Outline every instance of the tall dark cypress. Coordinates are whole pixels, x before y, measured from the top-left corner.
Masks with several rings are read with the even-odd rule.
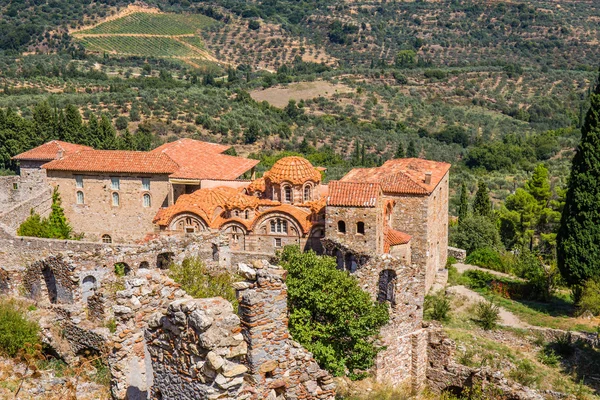
[[[395,158],[403,158],[406,156],[402,142],[399,142],[395,155]]]
[[[492,217],[492,205],[489,193],[488,187],[484,181],[480,181],[478,184],[478,189],[475,195],[473,206],[473,214],[485,217]]]
[[[419,155],[416,149],[415,142],[412,140],[411,140],[408,145],[406,155],[410,158],[418,157]]]
[[[469,203],[468,196],[468,192],[467,187],[465,182],[463,181],[461,186],[460,201],[458,209],[458,220],[459,224],[463,222],[467,218],[468,214]]]
[[[558,266],[565,280],[571,285],[579,285],[591,278],[600,277],[600,82],[590,97],[590,108],[587,113],[582,129],[582,137],[573,160],[564,209],[561,220],[561,224],[557,237],[557,250]]]

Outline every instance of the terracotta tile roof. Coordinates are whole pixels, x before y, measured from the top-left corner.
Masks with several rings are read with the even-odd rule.
[[[248,208],[255,209],[261,206],[270,206],[279,205],[281,202],[274,201],[267,199],[261,199],[255,196],[249,195],[240,192],[235,195],[231,197],[229,197],[224,205],[225,209],[230,210],[235,209],[239,209],[243,210]]]
[[[187,179],[235,180],[258,164],[259,160],[255,160],[221,154],[219,154],[231,147],[228,146],[216,144],[189,139],[181,139],[173,142],[165,144],[151,151],[151,153],[167,155],[181,167],[171,175],[172,178]]]
[[[220,207],[224,207],[228,199],[238,193],[236,189],[228,187],[215,187],[217,188],[201,189],[189,194],[181,195],[177,200],[175,204],[160,210],[154,218],[153,222],[161,226],[168,226],[176,215],[184,213],[192,213],[197,215],[203,219],[207,225],[212,227],[214,221],[219,215],[214,215],[216,210]]]
[[[321,173],[305,158],[294,156],[289,157],[285,157],[277,161],[269,171],[265,172],[264,178],[271,181],[272,183],[279,184],[285,181],[289,182],[294,185],[300,185],[308,181],[311,181],[317,183],[321,181]]]
[[[331,181],[328,188],[329,192],[327,199],[327,205],[332,206],[365,207],[375,207],[381,191],[381,187],[379,183],[352,182],[340,181]]]
[[[266,189],[266,183],[264,177],[260,177],[262,178],[255,179],[247,188],[248,193],[260,192],[264,192]]]
[[[71,154],[61,159],[52,161],[43,165],[43,169],[54,170],[85,172],[142,173],[163,174],[170,174],[174,172],[178,169],[178,165],[166,155],[147,152],[111,150],[86,150]]]
[[[54,140],[17,155],[12,158],[14,160],[26,160],[47,161],[59,159],[70,154],[85,150],[92,150],[91,147],[55,140]]]
[[[391,247],[399,245],[407,244],[411,241],[411,236],[403,232],[399,231],[386,227],[384,231],[384,252],[389,253]]]

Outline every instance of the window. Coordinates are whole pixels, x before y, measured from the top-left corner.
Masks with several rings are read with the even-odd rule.
[[[362,222],[357,222],[357,234],[364,234],[365,232],[365,226],[364,222],[360,221]]]
[[[115,206],[119,206],[120,201],[119,194],[115,192],[113,192],[112,195],[112,205]]]
[[[19,184],[16,182],[14,182],[13,185],[13,190],[18,190],[19,188]]]
[[[115,177],[111,177],[111,189],[114,190],[119,190],[120,188],[120,179]]]
[[[249,219],[249,210],[245,210],[245,219]]]
[[[84,187],[83,180],[83,176],[79,175],[77,175],[75,176],[76,188],[82,188]]]
[[[276,238],[275,237],[274,242],[275,247],[282,247],[282,242],[281,238]]]
[[[234,227],[236,226],[232,227],[232,234],[231,238],[233,243],[238,243],[239,239],[239,231],[238,227]]]
[[[150,195],[146,193],[146,194],[143,195],[143,206],[146,207],[150,207],[151,205],[151,199]]]
[[[338,221],[338,232],[341,233],[346,233],[346,226],[344,221]]]
[[[311,193],[312,189],[310,185],[308,185],[304,187],[304,201],[306,202],[310,201],[312,197]]]
[[[292,189],[290,186],[286,186],[284,189],[284,201],[289,203],[292,202]]]
[[[239,212],[237,209],[234,213],[235,217],[239,217]]]
[[[395,303],[395,296],[394,289],[396,281],[396,272],[392,270],[382,270],[379,276],[378,291],[377,301],[382,302],[389,301],[393,306]]]
[[[142,190],[150,190],[150,178],[142,178]]]
[[[271,233],[287,233],[287,221],[279,219],[275,219],[277,220],[271,220],[270,225]]]
[[[112,239],[110,235],[104,234],[106,235],[102,235],[102,242],[105,243],[109,244],[112,243]]]
[[[84,193],[81,191],[77,191],[76,196],[77,204],[84,204]]]

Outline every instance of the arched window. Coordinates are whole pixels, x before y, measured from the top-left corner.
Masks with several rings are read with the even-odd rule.
[[[312,198],[312,188],[310,185],[306,185],[304,188],[304,201],[307,202],[311,200]]]
[[[392,270],[382,270],[379,276],[378,293],[377,301],[382,302],[389,301],[393,306],[395,303],[395,292],[394,292],[396,280],[396,272]]]
[[[120,202],[119,194],[115,192],[113,192],[112,195],[112,205],[115,206],[119,206]]]
[[[249,219],[249,211],[247,208],[245,211],[245,219]]]
[[[284,190],[284,201],[288,203],[291,203],[292,201],[292,188],[289,186],[285,186],[283,190]]]
[[[239,212],[240,211],[236,210],[234,212],[235,217],[239,217]]]
[[[238,243],[239,239],[240,239],[239,228],[235,226],[233,226],[231,230],[232,232],[231,238],[233,243]]]
[[[81,191],[77,191],[76,195],[77,199],[77,204],[84,204],[84,193]]]
[[[143,195],[143,206],[146,207],[150,207],[151,205],[151,199],[150,195],[146,193],[146,194]]]
[[[338,232],[341,233],[346,233],[346,225],[344,221],[338,221]]]
[[[105,234],[103,235],[102,236],[102,242],[105,243],[109,244],[112,243],[112,239],[110,235],[106,234]]]
[[[280,219],[275,219],[270,221],[270,229],[271,233],[287,233],[287,221]]]
[[[356,224],[357,234],[364,234],[365,232],[365,226],[364,222],[360,221]]]

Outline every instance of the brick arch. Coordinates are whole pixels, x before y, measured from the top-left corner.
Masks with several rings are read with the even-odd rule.
[[[271,219],[280,218],[286,220],[291,228],[294,228],[298,234],[298,238],[303,236],[303,230],[301,225],[297,219],[291,215],[287,213],[279,211],[275,211],[271,212],[267,211],[267,212],[262,214],[254,223],[252,227],[252,231],[257,231]],[[269,229],[267,229],[267,233],[270,233]]]
[[[179,230],[186,231],[186,228],[190,227],[199,228],[195,231],[204,231],[208,230],[208,223],[200,216],[194,213],[186,212],[175,215],[171,220],[169,225],[169,229],[174,231]],[[183,229],[178,229],[180,227]]]

